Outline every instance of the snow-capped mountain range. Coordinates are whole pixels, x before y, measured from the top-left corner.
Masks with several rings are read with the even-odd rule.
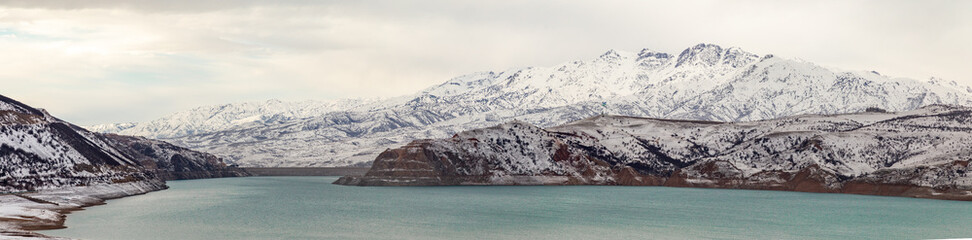
[[[487,128],[465,131],[448,138],[415,141],[403,147],[387,150],[378,156],[367,175],[343,177],[335,183],[353,185],[523,185],[541,184],[646,185],[731,188],[851,193],[964,200],[972,200],[972,174],[968,164],[972,159],[972,107],[934,105],[898,113],[878,111],[837,115],[804,115],[750,122],[722,122],[670,120],[607,115],[593,117],[545,129],[520,121],[510,122]]]
[[[857,112],[873,107],[893,111],[903,111],[934,104],[972,105],[972,88],[938,79],[924,81],[884,76],[874,72],[838,72],[808,62],[767,55],[760,56],[737,48],[725,48],[710,44],[698,44],[677,54],[664,53],[645,49],[638,52],[609,51],[593,59],[569,62],[550,67],[533,67],[497,72],[481,72],[461,76],[411,95],[370,100],[348,100],[290,103],[275,101],[203,107],[144,123],[113,124],[90,127],[91,130],[163,139],[187,147],[220,155],[245,166],[323,166],[368,165],[383,149],[396,147],[415,139],[447,137],[464,130],[489,126],[515,119],[543,127],[553,126],[603,113],[632,116],[678,119],[724,121],[750,121],[805,114],[827,114]]]

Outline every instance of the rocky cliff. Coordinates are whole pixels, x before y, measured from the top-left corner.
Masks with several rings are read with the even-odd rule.
[[[896,113],[877,111],[837,115],[805,115],[750,122],[725,122],[670,120],[619,116],[598,116],[544,129],[528,123],[515,121],[492,127],[462,132],[445,139],[418,140],[399,148],[386,150],[377,157],[368,173],[360,177],[342,177],[335,184],[358,185],[562,185],[566,184],[663,186],[754,189],[863,194],[965,200],[972,200],[972,175],[969,166],[972,154],[972,108],[940,105],[934,105],[915,110]]]
[[[17,192],[75,186],[83,186],[144,181],[160,181],[170,179],[183,179],[207,177],[242,176],[246,173],[226,166],[219,158],[209,154],[197,152],[159,141],[117,135],[94,133],[54,117],[41,109],[37,109],[7,97],[0,96],[0,192]]]

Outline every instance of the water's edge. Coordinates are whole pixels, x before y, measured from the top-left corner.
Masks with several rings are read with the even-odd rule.
[[[32,192],[0,194],[0,201],[4,209],[0,209],[0,236],[19,237],[27,237],[39,239],[64,239],[59,237],[50,236],[36,232],[46,230],[63,229],[67,214],[92,206],[104,205],[107,200],[140,195],[169,188],[164,181],[143,181],[145,182],[124,183],[95,186],[70,187]],[[304,168],[268,167],[266,168],[240,168],[247,174],[239,175],[214,175],[220,177],[273,176],[333,176],[362,175],[370,168],[352,167],[326,167]],[[194,177],[172,178],[168,181],[183,181],[213,178],[211,173],[208,177]]]
[[[331,184],[354,186],[513,186],[517,185],[542,186],[576,185],[607,186],[655,186],[689,188],[759,190],[813,193],[828,193],[878,196],[965,201],[972,201],[972,191],[966,189],[936,188],[906,184],[895,184],[863,181],[849,182],[839,188],[828,188],[814,179],[803,179],[782,184],[775,183],[769,184],[748,183],[744,181],[693,181],[677,177],[656,177],[652,178],[642,177],[649,180],[595,183],[576,181],[570,181],[569,177],[557,176],[511,176],[498,182],[488,176],[462,176],[436,177],[370,176],[350,175],[341,177]]]
[[[142,181],[92,186],[81,186],[52,189],[20,194],[10,194],[0,195],[0,203],[2,203],[2,210],[0,210],[0,236],[19,237],[26,237],[38,239],[65,239],[58,237],[50,236],[38,233],[36,231],[59,229],[65,228],[64,224],[67,214],[92,206],[103,205],[108,200],[144,194],[169,188],[163,181],[150,181]]]
[[[462,186],[427,187],[353,187],[330,184],[334,177],[249,177],[228,179],[212,179],[172,182],[172,188],[161,193],[111,201],[107,206],[87,209],[67,221],[68,228],[40,233],[86,239],[304,239],[454,239],[461,236],[492,239],[633,238],[648,236],[677,239],[718,237],[729,239],[822,239],[942,238],[972,236],[972,230],[964,225],[972,214],[969,202],[837,194],[666,187],[596,186]]]
[[[335,176],[364,175],[371,167],[245,167],[244,170],[254,176]]]
[[[0,195],[0,203],[18,202],[22,203],[26,200],[32,203],[22,204],[11,204],[38,211],[38,216],[25,216],[27,219],[16,219],[0,217],[0,236],[32,237],[40,239],[65,239],[58,237],[50,236],[35,232],[46,230],[63,229],[67,214],[93,206],[105,205],[107,200],[129,197],[167,189],[167,185],[154,182],[138,182],[140,183],[113,184],[109,186],[93,187],[75,187],[41,191],[32,193]],[[561,184],[553,185],[531,184],[494,184],[490,185],[476,184],[461,184],[452,186],[583,186],[608,186],[606,185],[567,185]],[[56,213],[55,218],[39,216],[52,211]],[[705,189],[709,187],[670,187],[676,189],[682,188],[686,189],[701,188]],[[739,189],[746,190],[781,191],[769,189]],[[855,195],[868,195],[881,196],[883,195],[849,193]],[[342,180],[338,179],[332,183],[340,185]],[[726,188],[710,187],[713,189],[737,189],[739,188]],[[254,174],[254,178],[268,175]],[[296,176],[294,175],[273,175],[277,176]],[[801,191],[790,191],[782,190],[786,192],[803,192]],[[903,196],[883,196],[899,198]],[[316,176],[314,175],[295,175],[299,176]],[[178,181],[193,181],[191,180],[174,180]],[[19,200],[11,200],[11,198],[19,198]],[[333,175],[318,175],[322,176],[335,176]],[[947,199],[935,199],[939,200],[949,200]]]

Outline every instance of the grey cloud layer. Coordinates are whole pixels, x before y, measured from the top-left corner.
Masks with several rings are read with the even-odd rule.
[[[5,1],[0,3],[0,58],[6,68],[0,74],[4,94],[43,107],[68,120],[84,124],[145,120],[194,106],[271,98],[293,99],[388,96],[409,93],[467,72],[550,65],[571,60],[589,58],[609,49],[636,51],[645,47],[673,53],[701,41],[740,47],[754,52],[801,58],[827,66],[850,70],[875,70],[884,74],[920,78],[936,76],[972,85],[967,61],[972,49],[966,42],[972,38],[972,3],[963,1],[487,1]]]

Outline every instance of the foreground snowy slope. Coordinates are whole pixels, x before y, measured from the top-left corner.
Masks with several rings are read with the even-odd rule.
[[[515,119],[543,127],[553,126],[603,113],[660,118],[723,121],[750,121],[805,114],[828,114],[858,112],[872,106],[892,111],[910,110],[933,104],[971,105],[972,89],[937,79],[926,81],[888,77],[872,72],[836,72],[810,63],[766,55],[761,56],[735,48],[725,48],[710,44],[698,44],[675,55],[646,49],[635,53],[611,50],[591,60],[569,62],[554,66],[476,73],[460,76],[412,95],[376,101],[348,101],[335,105],[294,104],[278,107],[271,102],[256,105],[264,108],[233,105],[201,108],[148,123],[132,124],[111,130],[103,127],[93,129],[165,139],[179,145],[217,154],[243,165],[278,166],[321,166],[366,165],[383,150],[416,139],[446,137],[463,130],[489,126]],[[308,114],[289,114],[280,112],[304,112]]]
[[[156,181],[161,185],[161,180],[229,176],[237,176],[245,174],[236,170],[229,169],[220,159],[212,155],[194,151],[156,140],[108,134],[93,133],[54,117],[46,112],[0,95],[0,192],[14,192],[74,186],[80,186],[147,181],[151,182]]]
[[[880,111],[838,115],[803,115],[762,121],[730,123],[701,121],[669,120],[616,116],[599,116],[544,129],[518,120],[492,127],[461,132],[450,138],[415,141],[401,148],[386,150],[375,161],[370,171],[364,177],[344,177],[336,183],[355,185],[464,185],[495,184],[575,184],[652,185],[785,190],[816,192],[836,192],[949,199],[972,200],[972,174],[968,165],[972,157],[972,108],[955,106],[933,105],[910,111],[891,113]]]
[[[123,156],[97,135],[84,131],[78,131],[71,125],[55,118],[45,112],[28,106],[8,98],[0,96],[0,191],[7,192],[73,186],[104,184],[137,181],[152,181],[157,179],[153,173],[142,168],[135,162]]]
[[[164,180],[238,176],[248,175],[237,168],[228,167],[216,156],[191,150],[160,141],[143,138],[90,132],[72,124],[56,118],[44,111],[0,95],[0,239],[48,239],[49,237],[29,231],[63,227],[65,213],[87,206],[101,204],[107,199],[117,198],[165,189]]]

